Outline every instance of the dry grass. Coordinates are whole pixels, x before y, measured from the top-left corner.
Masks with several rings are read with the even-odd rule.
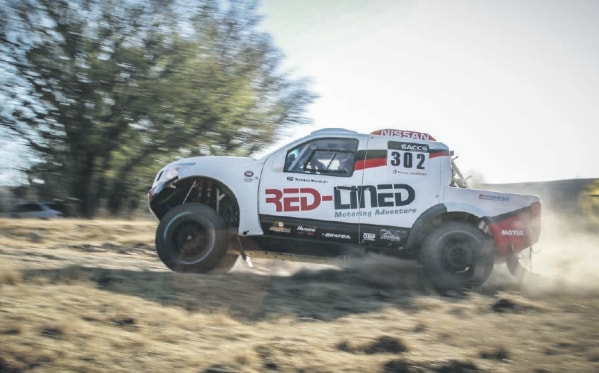
[[[363,262],[352,262],[341,268],[300,266],[286,263],[256,260],[256,270],[239,267],[228,275],[197,275],[168,272],[153,252],[154,221],[64,220],[58,221],[0,220],[0,372],[127,372],[131,371],[166,372],[562,372],[599,372],[599,295],[596,260],[597,236],[589,232],[563,235],[558,224],[546,229],[534,269],[542,275],[525,279],[522,288],[498,268],[491,281],[479,292],[445,298],[432,291],[414,264],[378,258]]]

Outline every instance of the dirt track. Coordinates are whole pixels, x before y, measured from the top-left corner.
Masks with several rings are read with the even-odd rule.
[[[240,264],[228,275],[186,275],[169,272],[155,256],[152,245],[154,221],[74,221],[48,222],[0,220],[0,372],[111,371],[256,372],[588,372],[599,371],[599,274],[595,252],[599,238],[592,232],[574,232],[565,228],[565,222],[548,217],[533,265],[539,276],[525,278],[523,285],[513,281],[502,267],[497,268],[491,280],[479,291],[458,297],[443,297],[433,292],[415,264],[378,257],[362,262],[345,263],[342,267],[320,267],[256,260],[252,271]]]

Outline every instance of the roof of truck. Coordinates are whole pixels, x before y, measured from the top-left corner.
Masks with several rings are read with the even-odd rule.
[[[434,137],[427,133],[415,131],[408,130],[392,129],[382,129],[371,132],[372,135],[389,136],[407,138],[421,140],[434,141],[438,141]]]
[[[371,135],[384,136],[407,138],[418,140],[433,141],[437,141],[433,136],[427,133],[423,132],[409,130],[393,129],[380,129],[370,133]],[[316,130],[311,133],[313,135],[353,135],[358,134],[358,132],[351,130],[340,128],[325,128],[323,129]]]

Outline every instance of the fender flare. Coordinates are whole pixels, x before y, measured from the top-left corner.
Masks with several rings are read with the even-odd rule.
[[[406,245],[407,248],[411,248],[416,244],[420,234],[430,221],[436,217],[446,214],[448,212],[447,207],[443,204],[438,204],[433,206],[428,209],[417,218],[410,231]]]

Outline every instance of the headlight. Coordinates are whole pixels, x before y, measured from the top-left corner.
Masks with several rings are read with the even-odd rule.
[[[167,166],[158,173],[150,191],[149,194],[150,201],[154,196],[162,191],[166,185],[170,184],[170,182],[175,180],[178,176],[179,171],[181,168],[190,167],[196,164],[192,162],[187,163],[177,163]]]
[[[160,171],[157,176],[148,194],[149,199],[152,200],[154,196],[161,192],[168,183],[172,180],[177,178],[178,174],[179,167],[172,167],[170,168],[166,168]]]
[[[170,180],[178,176],[178,173],[179,167],[175,167],[167,169],[166,169],[161,172],[158,176],[155,183],[158,183],[162,181],[162,182]]]

